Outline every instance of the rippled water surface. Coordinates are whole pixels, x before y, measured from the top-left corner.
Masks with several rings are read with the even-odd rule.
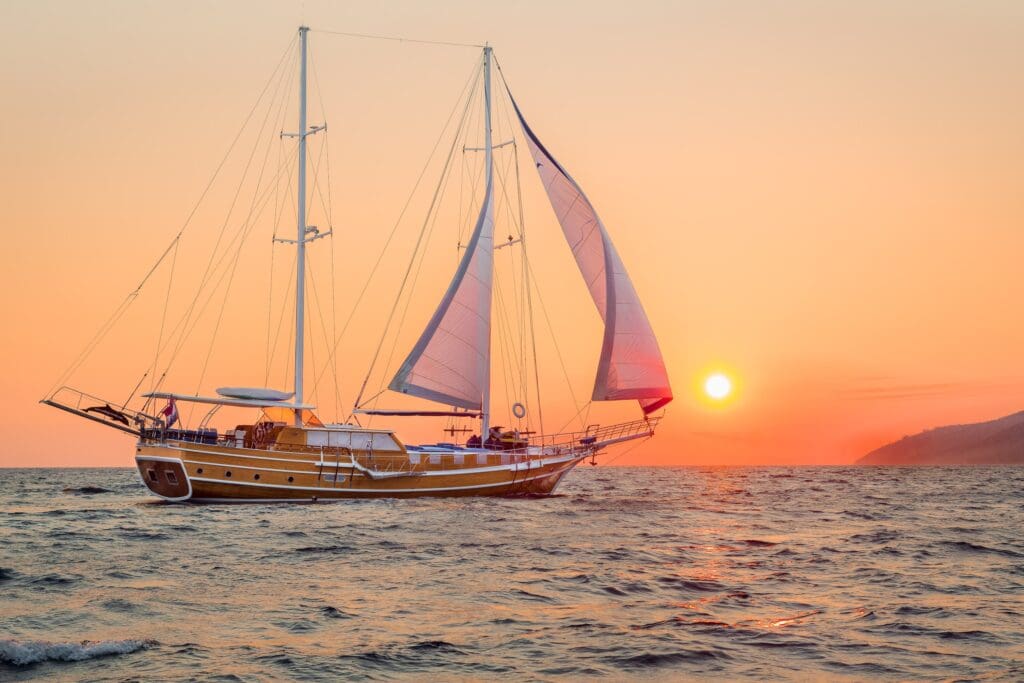
[[[290,506],[175,506],[152,501],[131,470],[0,470],[0,678],[249,680],[424,677],[429,674],[449,679],[670,678],[1024,679],[1024,468],[776,468],[668,469],[579,467],[553,498],[366,501]]]

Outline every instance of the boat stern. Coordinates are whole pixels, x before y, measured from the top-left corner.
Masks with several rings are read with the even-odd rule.
[[[181,459],[176,458],[150,455],[139,452],[135,457],[138,470],[143,482],[152,493],[168,501],[179,502],[188,500],[192,495],[191,483]]]

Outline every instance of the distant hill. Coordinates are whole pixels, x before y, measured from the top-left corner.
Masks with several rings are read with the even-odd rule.
[[[1024,410],[995,420],[971,424],[939,427],[910,436],[872,451],[858,460],[857,465],[951,465],[974,464],[1024,464]]]

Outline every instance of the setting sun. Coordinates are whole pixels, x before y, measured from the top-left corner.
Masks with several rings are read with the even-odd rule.
[[[717,400],[723,400],[731,394],[732,390],[732,382],[728,377],[720,373],[711,374],[705,381],[704,386],[705,393],[711,398]]]

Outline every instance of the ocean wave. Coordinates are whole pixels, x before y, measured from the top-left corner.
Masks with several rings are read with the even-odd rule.
[[[70,585],[83,578],[78,575],[45,574],[31,579],[29,583],[39,586],[49,586],[58,587]]]
[[[26,666],[47,661],[75,662],[116,655],[128,654],[157,645],[157,641],[130,639],[128,640],[102,641],[82,641],[78,643],[66,643],[43,641],[28,641],[0,640],[0,661],[17,666]]]
[[[624,668],[651,668],[667,666],[684,663],[714,660],[726,660],[731,658],[729,654],[722,650],[714,649],[696,649],[671,652],[655,653],[649,652],[636,655],[606,657],[605,662]]]
[[[939,543],[946,547],[963,552],[996,554],[1008,557],[1024,557],[1024,553],[1002,548],[996,548],[964,541],[944,541]]]
[[[352,546],[342,545],[332,545],[330,546],[308,546],[295,549],[294,552],[308,554],[345,554],[356,550]]]
[[[0,678],[189,680],[318,679],[540,679],[721,678],[728,680],[871,678],[1024,680],[1019,644],[1024,634],[1018,596],[1024,576],[1024,546],[1018,532],[1024,468],[1002,474],[994,484],[983,469],[959,469],[954,477],[924,468],[893,476],[886,468],[838,472],[825,468],[766,470],[727,468],[661,470],[611,470],[620,489],[608,495],[589,469],[571,474],[560,497],[539,502],[464,499],[360,502],[336,506],[178,506],[146,504],[136,471],[15,473],[0,478],[0,521],[12,529],[0,550],[0,589],[7,614]],[[79,638],[138,638],[159,637],[160,646],[130,654],[135,644],[78,643]],[[100,480],[113,494],[53,494],[65,486],[83,488]],[[877,516],[867,521],[843,514],[852,510]],[[964,499],[985,507],[983,512],[964,509]],[[354,557],[367,571],[352,571]]]
[[[333,606],[324,606],[320,611],[323,616],[333,619],[347,619],[354,618],[356,615],[348,613]]]
[[[63,490],[64,493],[68,493],[88,495],[92,495],[108,493],[114,493],[109,489],[97,486],[85,485],[87,486],[73,487],[65,487]]]

